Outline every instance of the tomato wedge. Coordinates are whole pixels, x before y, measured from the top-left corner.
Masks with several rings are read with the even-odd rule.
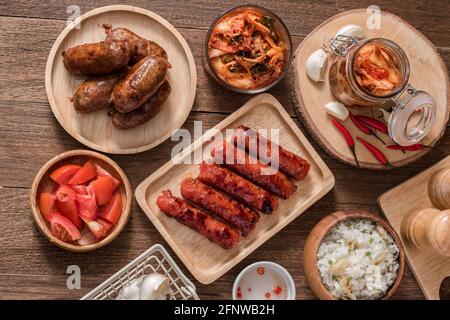
[[[55,193],[55,197],[58,201],[63,202],[71,200],[75,200],[76,196],[76,192],[72,188],[62,185],[58,187]]]
[[[68,182],[69,185],[78,185],[83,184],[97,176],[97,173],[95,165],[91,160],[88,160],[83,166]]]
[[[80,166],[72,164],[68,164],[60,167],[55,170],[50,174],[50,178],[60,185],[66,184],[81,168]]]
[[[43,217],[48,221],[50,221],[50,215],[54,212],[55,212],[54,206],[55,200],[55,196],[50,193],[46,192],[42,192],[39,196],[39,209]]]
[[[113,195],[111,200],[108,205],[105,206],[101,208],[101,211],[100,216],[114,225],[116,224],[121,215],[122,211],[122,196],[120,192],[116,191]]]
[[[50,215],[49,220],[50,218],[50,225],[52,234],[59,239],[66,242],[70,242],[78,240],[81,238],[81,234],[75,225],[68,219],[57,212]]]
[[[84,188],[83,193],[78,193],[77,196],[76,200],[78,204],[78,208],[80,217],[92,220],[96,217],[98,208],[95,199],[95,195],[92,187],[89,186]]]
[[[101,218],[96,218],[98,219],[92,220],[83,219],[88,227],[90,231],[91,231],[95,238],[99,240],[107,236],[107,235],[109,231],[112,227],[113,225],[107,221]]]
[[[83,228],[83,223],[79,216],[78,209],[75,200],[67,199],[69,200],[63,201],[59,201],[58,198],[55,202],[58,210],[61,214],[67,218],[79,229]]]
[[[95,196],[96,203],[100,206],[103,205],[107,204],[111,199],[113,192],[114,185],[112,180],[111,177],[107,176],[103,176],[98,178],[90,183],[89,186],[93,189]]]
[[[115,191],[120,184],[121,182],[110,174],[110,173],[97,164],[95,164],[98,178],[99,177],[103,177],[107,176],[111,178],[113,183],[113,191]]]

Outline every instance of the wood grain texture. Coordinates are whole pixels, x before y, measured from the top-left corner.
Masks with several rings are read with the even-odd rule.
[[[427,299],[440,299],[439,291],[441,284],[445,278],[450,277],[450,261],[449,257],[439,255],[434,249],[425,249],[416,247],[411,241],[405,240],[412,234],[405,234],[404,229],[402,231],[402,223],[406,217],[413,212],[430,208],[438,209],[432,203],[428,193],[428,184],[433,174],[442,169],[450,168],[450,155],[430,168],[422,172],[404,183],[381,195],[378,201],[379,206],[386,218],[397,232],[401,235],[407,258],[411,268],[417,279]],[[414,198],[411,197],[411,190],[414,190]]]
[[[94,252],[79,254],[66,252],[50,244],[33,225],[28,200],[32,179],[42,165],[57,153],[84,147],[64,131],[53,115],[47,101],[44,84],[45,63],[52,44],[65,26],[67,6],[73,1],[14,1],[9,0],[0,2],[0,59],[3,63],[0,72],[0,213],[2,220],[0,227],[0,299],[37,299],[78,299],[155,243],[163,243],[189,278],[194,279],[133,200],[132,217],[121,235],[111,244]],[[243,268],[252,262],[270,259],[283,265],[292,275],[296,284],[298,299],[313,299],[314,295],[307,286],[302,266],[302,255],[305,239],[315,224],[329,213],[339,210],[362,209],[377,213],[376,199],[379,195],[431,166],[450,153],[450,133],[448,129],[437,147],[418,162],[389,173],[357,170],[332,159],[315,144],[313,146],[336,177],[336,187],[322,199],[265,244],[211,285],[202,285],[194,281],[201,299],[230,299],[233,280]],[[203,121],[204,129],[211,128],[250,99],[247,95],[231,94],[209,79],[202,67],[203,44],[209,23],[230,4],[220,1],[160,1],[134,0],[129,3],[158,13],[175,26],[187,41],[193,53],[197,67],[198,88],[193,110],[183,126],[192,133],[193,121]],[[377,2],[382,9],[398,15],[410,23],[435,44],[449,69],[450,65],[450,22],[448,18],[450,3],[446,1],[407,1],[395,2],[382,0]],[[286,0],[272,1],[255,1],[273,10],[286,22],[293,36],[294,47],[322,21],[344,10],[364,7],[373,1],[367,0],[290,1]],[[115,155],[110,157],[120,165],[128,177],[133,189],[150,174],[169,160],[171,149],[177,143],[168,140],[150,151],[135,155]],[[406,268],[404,278],[393,299],[424,299],[423,295],[409,268]],[[291,73],[283,81],[269,92],[275,96],[290,114],[294,115],[291,100]],[[66,267],[72,264],[80,265],[82,272],[82,290],[68,290],[66,286]],[[82,13],[96,7],[125,1],[96,1],[78,0]],[[302,128],[302,122],[294,118],[295,123]],[[313,141],[306,131],[302,130],[309,141]]]

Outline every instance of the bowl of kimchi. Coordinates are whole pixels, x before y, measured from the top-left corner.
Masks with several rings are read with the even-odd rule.
[[[269,10],[255,5],[243,5],[229,9],[215,19],[208,32],[205,43],[204,66],[209,75],[226,88],[242,93],[254,94],[265,91],[277,84],[286,74],[292,59],[292,41],[287,27],[278,16]]]

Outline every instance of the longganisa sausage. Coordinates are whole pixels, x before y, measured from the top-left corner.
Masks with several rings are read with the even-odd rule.
[[[155,116],[161,109],[161,107],[167,99],[171,91],[171,87],[167,79],[159,88],[157,92],[146,102],[142,106],[135,110],[128,113],[121,113],[116,110],[113,111],[112,118],[112,124],[118,129],[125,130],[134,128],[141,125],[145,123]]]
[[[131,50],[129,45],[121,41],[101,41],[101,42],[79,45],[62,52],[63,60],[65,68],[71,73],[77,75],[81,75],[92,76],[109,74],[120,71],[128,65],[131,55]]]
[[[245,146],[246,151],[255,156],[257,156],[264,161],[267,162],[271,161],[272,147],[278,147],[279,165],[279,169],[283,172],[299,181],[304,179],[307,175],[311,166],[308,161],[276,144],[270,140],[262,136],[252,129],[244,126],[239,126],[235,131],[232,140],[236,146]],[[260,150],[258,146],[264,146],[265,150]]]
[[[189,201],[202,208],[214,214],[226,222],[237,228],[241,232],[243,236],[247,236],[250,231],[254,229],[255,225],[259,220],[259,214],[256,212],[231,199],[227,196],[203,183],[200,180],[192,178],[187,178],[182,181],[180,189],[182,196]]]
[[[125,28],[117,27],[119,28],[114,28],[109,24],[103,24],[104,29],[106,34],[107,34],[106,41],[123,41],[128,43],[131,48],[131,55],[129,65],[133,65],[142,59],[147,56],[158,56],[163,58],[167,60],[168,58],[166,51],[156,43],[150,40],[145,39],[139,36],[133,32]]]
[[[112,94],[115,108],[122,113],[128,113],[142,106],[149,98],[153,96],[166,79],[166,74],[170,64],[164,58],[155,56],[149,56],[142,59],[132,67],[126,76],[117,83],[113,90]]]
[[[74,109],[79,113],[87,113],[113,106],[112,92],[115,85],[123,75],[122,73],[119,73],[86,80],[79,85],[75,91],[73,97],[69,99],[73,102]]]
[[[240,237],[239,232],[232,227],[222,222],[200,210],[191,206],[184,200],[173,196],[170,190],[166,190],[158,197],[156,202],[161,211],[163,211],[168,216],[176,219],[187,226],[205,236],[211,241],[218,244],[225,249],[230,249],[239,242]]]
[[[211,156],[215,159],[216,163],[222,164],[233,171],[255,183],[255,184],[280,197],[286,199],[294,193],[298,187],[281,172],[261,162],[247,153],[224,140],[216,147],[212,148],[211,152]]]
[[[265,213],[272,213],[278,206],[278,200],[268,192],[242,177],[231,171],[223,167],[210,163],[202,162],[199,167],[200,171],[198,178],[201,181],[206,184],[221,190],[238,200],[253,208]]]

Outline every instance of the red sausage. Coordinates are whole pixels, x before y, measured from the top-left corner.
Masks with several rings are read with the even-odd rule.
[[[268,165],[262,163],[254,157],[248,155],[246,152],[223,140],[221,145],[211,150],[211,156],[216,159],[216,163],[222,164],[270,192],[284,199],[286,199],[294,193],[298,187],[287,178],[284,174]]]
[[[209,164],[204,162],[199,166],[200,172],[198,179],[204,183],[217,188],[227,193],[236,199],[241,201],[251,207],[266,213],[272,213],[278,206],[278,200],[268,192],[252,183],[244,178],[223,167],[213,164]]]
[[[178,221],[205,236],[211,241],[217,243],[225,249],[231,248],[240,240],[239,232],[232,227],[222,222],[198,209],[191,206],[184,200],[173,196],[170,190],[165,190],[157,199],[157,206],[167,215],[178,220]]]
[[[272,151],[272,147],[277,148],[278,146],[279,154],[279,167],[281,171],[298,180],[303,180],[308,174],[310,167],[308,161],[293,153],[276,144],[270,140],[260,135],[252,129],[244,126],[239,126],[235,131],[233,138],[233,143],[236,145],[244,145],[247,151],[254,151],[260,159],[266,162],[270,161]],[[259,146],[266,146],[265,152],[260,152]],[[256,148],[249,148],[250,145],[256,145]],[[254,157],[256,155],[251,152]]]
[[[240,230],[243,236],[247,236],[250,231],[254,229],[255,225],[259,219],[259,214],[254,211],[231,199],[222,193],[217,191],[203,183],[199,179],[187,178],[182,181],[180,190],[183,197],[195,204],[211,212],[230,224]]]

